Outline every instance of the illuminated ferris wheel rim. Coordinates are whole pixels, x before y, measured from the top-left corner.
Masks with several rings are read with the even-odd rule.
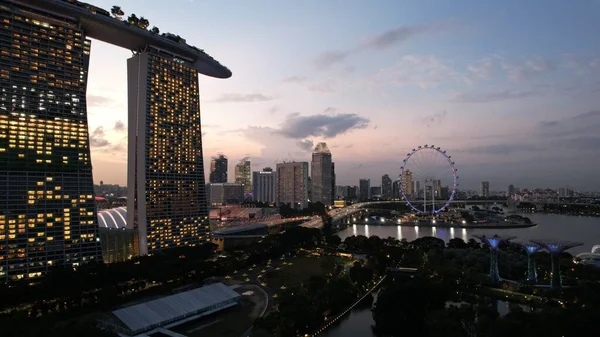
[[[406,165],[411,157],[418,152],[424,150],[435,151],[443,156],[447,161],[449,166],[452,173],[452,189],[449,197],[441,208],[432,210],[433,213],[437,213],[447,208],[450,204],[454,197],[456,193],[457,181],[458,177],[456,174],[457,170],[455,167],[455,163],[451,160],[451,156],[448,155],[445,150],[443,150],[439,147],[432,145],[425,144],[424,146],[419,146],[408,153],[406,158],[402,162],[400,173],[400,180],[399,184],[401,193],[403,198],[407,204],[411,208],[418,213],[424,213],[424,211],[419,209],[412,204],[407,197],[405,193],[404,188],[402,181]]]

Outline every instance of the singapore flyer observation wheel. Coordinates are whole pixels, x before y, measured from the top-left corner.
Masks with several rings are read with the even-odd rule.
[[[425,214],[430,213],[435,214],[447,208],[454,197],[456,192],[457,182],[456,168],[450,156],[443,150],[433,145],[424,145],[412,150],[403,161],[401,167],[399,187],[401,195],[409,206],[418,213]]]

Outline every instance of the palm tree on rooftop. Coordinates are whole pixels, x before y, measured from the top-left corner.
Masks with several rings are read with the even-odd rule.
[[[139,24],[139,20],[137,16],[135,14],[131,14],[127,19],[127,21],[129,24],[137,26]]]
[[[140,17],[138,23],[138,27],[144,29],[144,30],[148,28],[149,25],[149,21],[143,17]]]
[[[117,6],[113,6],[111,9],[111,13],[116,19],[121,20],[124,14],[124,13],[121,8],[122,7]]]
[[[158,28],[155,26],[154,25],[150,31],[155,34],[160,34],[160,32],[159,28]]]

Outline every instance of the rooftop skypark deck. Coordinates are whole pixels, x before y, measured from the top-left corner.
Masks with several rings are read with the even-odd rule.
[[[173,55],[176,58],[194,68],[201,74],[216,78],[226,79],[232,77],[232,72],[201,49],[189,45],[182,39],[172,34],[157,34],[111,16],[108,11],[81,2],[62,0],[7,0],[11,2],[53,13],[58,17],[69,18],[77,20],[88,37],[134,51],[142,51],[149,46]]]

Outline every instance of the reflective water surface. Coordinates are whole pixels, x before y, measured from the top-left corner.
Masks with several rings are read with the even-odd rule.
[[[600,243],[600,218],[590,217],[583,217],[537,213],[518,213],[529,218],[538,226],[528,228],[506,229],[472,229],[407,226],[386,226],[364,225],[353,225],[337,233],[343,241],[346,237],[354,235],[377,236],[381,238],[393,237],[410,241],[420,237],[429,236],[434,236],[446,241],[452,238],[461,238],[466,241],[471,238],[473,234],[496,234],[517,236],[516,241],[525,241],[531,239],[550,239],[575,241],[585,243],[568,251],[574,254],[591,251],[592,246]]]

